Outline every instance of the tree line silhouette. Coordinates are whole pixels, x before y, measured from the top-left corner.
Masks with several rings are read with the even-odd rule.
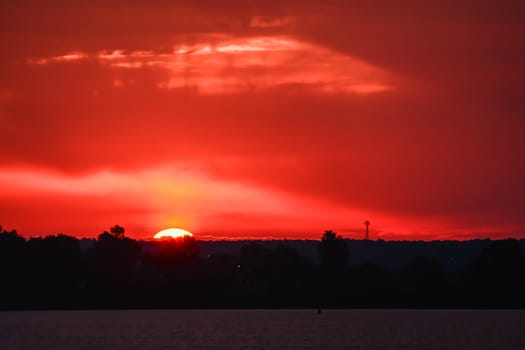
[[[200,257],[198,242],[192,237],[148,242],[138,241],[125,236],[125,229],[117,225],[104,232],[86,248],[78,238],[60,234],[38,238],[25,239],[14,231],[0,230],[0,309],[138,308],[336,308],[359,307],[468,308],[521,308],[525,306],[525,258],[519,241],[512,239],[491,241],[472,261],[460,268],[446,268],[437,260],[420,254],[399,269],[372,263],[347,264],[352,252],[348,248],[348,241],[333,231],[325,231],[317,247],[319,259],[314,261],[283,241],[272,250],[257,242],[247,242],[237,254],[218,253]]]

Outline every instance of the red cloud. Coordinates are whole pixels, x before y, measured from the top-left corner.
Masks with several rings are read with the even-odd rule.
[[[354,4],[344,1],[321,5],[307,1],[256,2],[206,1],[191,5],[177,1],[128,5],[125,12],[119,7],[75,2],[75,7],[57,3],[2,3],[0,11],[5,14],[1,33],[0,82],[0,160],[5,171],[27,167],[38,175],[42,169],[53,169],[63,175],[43,182],[48,189],[57,180],[59,187],[70,184],[70,177],[90,177],[105,171],[136,180],[141,172],[181,163],[207,179],[205,183],[235,184],[258,194],[232,205],[224,192],[225,209],[207,203],[206,196],[194,201],[194,213],[205,213],[199,218],[220,231],[250,230],[250,223],[264,231],[291,232],[295,228],[330,226],[352,234],[365,218],[370,219],[376,234],[385,237],[464,237],[523,232],[525,159],[523,138],[525,105],[521,93],[524,74],[522,28],[523,4],[504,0],[490,6],[446,1],[435,5],[413,1],[393,9],[387,2]],[[12,222],[36,232],[52,228],[46,217],[60,218],[60,206],[76,207],[67,227],[90,227],[89,220],[103,226],[114,216],[124,225],[125,217],[139,227],[132,214],[120,214],[104,203],[97,212],[84,194],[62,194],[58,197],[36,191],[33,185],[25,184],[1,201],[0,223]],[[254,209],[261,192],[292,201],[285,208],[258,213]],[[141,220],[149,228],[159,207],[139,206]],[[376,91],[395,86],[383,93],[360,95],[355,93]],[[33,206],[28,206],[24,196],[35,198]],[[90,220],[77,213],[90,212]],[[309,203],[318,212],[315,220]]]

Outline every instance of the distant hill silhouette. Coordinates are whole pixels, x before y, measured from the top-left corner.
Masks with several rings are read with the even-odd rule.
[[[0,231],[0,309],[146,308],[261,308],[394,307],[440,308],[523,308],[525,304],[525,240],[492,240],[416,242],[398,242],[346,240],[330,230],[324,233],[321,240],[229,241],[197,241],[191,237],[169,241],[137,241],[125,236],[125,228],[115,226],[95,239],[77,239],[63,234],[25,240],[14,231]]]

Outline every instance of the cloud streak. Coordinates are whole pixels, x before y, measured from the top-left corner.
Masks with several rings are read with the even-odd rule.
[[[327,93],[345,93],[368,94],[386,91],[393,88],[393,76],[385,71],[357,59],[311,44],[285,37],[261,37],[233,38],[225,35],[209,34],[209,40],[188,45],[183,44],[174,46],[171,52],[139,51],[127,51],[119,49],[101,51],[97,54],[74,52],[47,58],[29,59],[28,64],[43,65],[57,63],[72,63],[84,60],[97,60],[102,64],[116,68],[131,69],[139,69],[145,67],[165,69],[167,77],[157,85],[161,88],[170,89],[196,89],[199,93],[208,94],[232,93],[262,90],[275,87],[300,86],[304,88]]]

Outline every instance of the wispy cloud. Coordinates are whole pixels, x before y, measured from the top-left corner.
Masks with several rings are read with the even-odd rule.
[[[164,89],[195,89],[203,94],[235,93],[241,91],[254,91],[283,86],[301,88],[326,93],[342,93],[367,94],[382,92],[393,88],[393,76],[385,71],[361,60],[309,43],[286,37],[271,36],[240,38],[234,38],[222,35],[210,35],[208,39],[189,45],[182,44],[174,46],[171,52],[107,50],[94,54],[75,52],[59,56],[28,60],[32,64],[68,63],[91,59],[116,68],[133,69],[152,67],[163,69],[166,73],[165,80],[158,82],[158,87]]]

